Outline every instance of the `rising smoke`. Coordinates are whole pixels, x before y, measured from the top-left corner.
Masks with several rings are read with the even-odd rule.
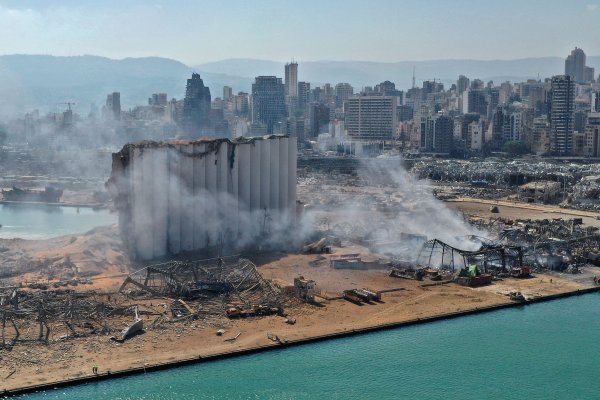
[[[362,162],[358,174],[360,188],[353,192],[346,193],[346,200],[337,207],[339,211],[331,213],[332,217],[328,222],[334,234],[343,237],[351,237],[374,249],[396,258],[412,261],[416,259],[424,239],[438,239],[458,248],[469,250],[477,250],[481,244],[468,239],[470,235],[489,236],[486,232],[474,228],[459,214],[451,210],[441,201],[434,196],[432,188],[428,181],[418,179],[405,168],[400,160],[380,159],[370,159]]]

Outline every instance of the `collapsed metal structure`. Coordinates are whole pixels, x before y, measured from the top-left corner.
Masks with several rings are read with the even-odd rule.
[[[143,329],[153,329],[167,322],[177,322],[201,317],[204,322],[210,324],[226,316],[228,307],[236,307],[241,310],[257,308],[264,310],[273,307],[280,310],[284,298],[278,289],[260,275],[253,263],[246,259],[233,256],[206,260],[190,261],[174,261],[144,267],[126,278],[118,293],[101,293],[93,291],[56,290],[15,287],[0,288],[0,348],[11,347],[18,342],[36,341],[47,342],[54,339],[70,338],[95,334],[105,334],[122,332],[124,326],[130,326],[134,314],[146,317],[155,316],[154,320]],[[258,313],[245,315],[267,315]]]
[[[591,261],[595,264],[600,263],[600,235],[595,227],[583,227],[580,219],[561,220],[497,220],[491,221],[484,227],[497,236],[497,240],[493,240],[471,236],[465,239],[480,246],[475,250],[463,250],[436,239],[426,242],[422,247],[416,261],[417,265],[425,266],[454,272],[459,269],[474,265],[483,273],[500,274],[525,265],[541,269],[562,270],[583,265]]]
[[[422,266],[455,272],[459,269],[474,265],[483,273],[499,273],[508,272],[512,269],[522,267],[523,259],[523,252],[521,246],[507,245],[483,244],[479,250],[473,251],[459,249],[437,239],[433,239],[424,243],[417,258],[416,264]]]
[[[220,313],[229,305],[248,307],[259,305],[274,307],[281,305],[280,292],[271,283],[263,278],[251,261],[234,256],[194,261],[173,261],[147,266],[129,276],[118,291],[123,292],[132,286],[136,288],[128,293],[132,295],[145,295],[165,297],[173,299],[184,299],[192,304],[199,312]]]
[[[106,333],[121,329],[108,322],[111,318],[124,315],[130,310],[130,305],[110,303],[111,297],[106,295],[100,295],[93,291],[77,292],[71,290],[33,291],[14,288],[0,289],[0,348],[13,345],[18,340],[38,340],[47,342],[51,334],[58,332],[64,337],[74,337],[95,332]]]

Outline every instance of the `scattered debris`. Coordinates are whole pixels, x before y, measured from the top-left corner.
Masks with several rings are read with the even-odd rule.
[[[236,340],[237,340],[242,333],[243,332],[239,332],[235,337],[231,337],[231,338],[224,339],[225,342],[232,342]]]

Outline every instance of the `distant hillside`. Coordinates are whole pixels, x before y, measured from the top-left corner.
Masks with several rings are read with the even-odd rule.
[[[443,60],[388,63],[361,61],[333,61],[299,62],[299,80],[315,83],[330,83],[347,82],[358,88],[365,86],[372,86],[387,79],[393,81],[401,89],[410,88],[414,66],[418,87],[423,80],[436,79],[448,84],[454,83],[460,74],[486,81],[493,80],[497,83],[507,80],[513,81],[521,81],[539,76],[543,79],[564,72],[564,59],[556,57],[509,60]],[[271,61],[247,59],[231,59],[198,65],[197,68],[206,72],[218,72],[252,79],[258,75],[274,75],[282,77],[284,73],[284,63]],[[600,57],[588,57],[588,65],[596,67],[596,72],[600,74]]]
[[[122,107],[126,109],[139,104],[145,104],[152,93],[166,92],[169,98],[182,98],[185,92],[186,79],[191,76],[192,68],[174,60],[156,57],[146,58],[130,58],[118,60],[94,56],[61,57],[38,55],[9,55],[0,57],[0,116],[19,114],[38,108],[42,111],[55,111],[62,110],[66,107],[57,103],[68,101],[77,103],[75,110],[84,116],[89,112],[91,102],[99,107],[104,104],[107,94],[114,91],[120,91]],[[222,85],[236,85],[248,87],[248,79],[227,76],[221,73],[204,73],[200,71],[202,77],[211,90],[213,97],[222,97]]]
[[[108,93],[119,90],[123,109],[127,109],[140,104],[145,104],[152,93],[166,92],[169,98],[183,98],[186,81],[194,70],[198,72],[210,88],[213,98],[222,96],[222,86],[231,86],[235,94],[239,91],[249,91],[255,76],[262,75],[284,76],[284,63],[264,60],[240,59],[231,59],[190,67],[176,60],[154,57],[117,60],[95,56],[60,57],[41,55],[7,55],[0,58],[0,117],[24,113],[37,108],[43,112],[64,110],[66,106],[58,103],[69,101],[77,103],[74,110],[83,116],[89,112],[91,103],[102,106]],[[448,85],[456,81],[458,75],[463,74],[470,78],[491,79],[497,83],[507,80],[515,82],[539,76],[543,78],[562,73],[564,69],[564,59],[557,57],[546,57],[515,60],[481,61],[473,60],[448,60],[388,63],[360,61],[333,61],[299,62],[299,80],[314,84],[348,82],[358,89],[364,86],[372,86],[387,79],[395,82],[398,88],[405,89],[411,86],[413,66],[415,67],[418,87],[423,80],[437,78]],[[600,73],[600,57],[588,57],[588,64],[596,68],[596,74]]]

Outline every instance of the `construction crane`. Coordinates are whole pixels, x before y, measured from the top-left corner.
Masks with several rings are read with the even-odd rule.
[[[71,111],[71,106],[73,106],[77,104],[73,102],[62,102],[60,103],[56,103],[59,104],[64,104],[68,105],[68,110]]]

